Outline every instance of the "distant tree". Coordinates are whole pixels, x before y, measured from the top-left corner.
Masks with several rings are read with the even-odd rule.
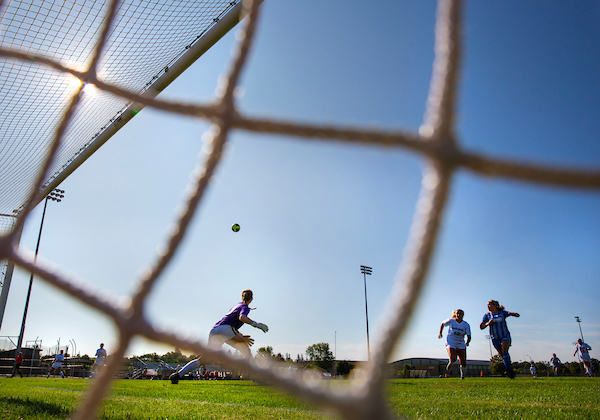
[[[548,364],[544,362],[535,362],[534,365],[536,369],[536,372],[537,376],[543,375],[547,375],[548,373]]]
[[[353,370],[355,366],[354,363],[347,361],[343,360],[345,361],[339,361],[336,366],[337,374],[344,376],[346,376]]]
[[[490,360],[492,364],[491,367],[491,373],[494,374],[501,374],[503,373],[505,369],[504,364],[502,359],[499,355],[495,354]]]
[[[273,352],[273,348],[270,346],[265,346],[267,347],[262,347],[258,349],[255,359],[260,360],[265,360],[274,358]]]
[[[157,362],[160,358],[160,356],[155,352],[151,353],[145,354],[139,357],[139,359],[145,362]]]
[[[405,363],[401,371],[401,374],[403,378],[406,378],[410,376],[410,370],[412,370],[412,366],[409,364]]]
[[[157,356],[158,359],[163,361],[163,362],[175,364],[180,364],[182,365],[187,363],[190,359],[182,353],[180,349],[176,348],[172,351],[168,352],[162,356]]]
[[[330,350],[328,343],[318,343],[310,346],[306,349],[306,353],[308,360],[312,362],[317,366],[329,372],[332,368],[335,360],[333,354]]]
[[[579,363],[573,362],[569,364],[569,372],[572,374],[577,374],[581,373],[581,367]]]

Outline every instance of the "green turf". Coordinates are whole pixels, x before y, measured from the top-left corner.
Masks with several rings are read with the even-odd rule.
[[[539,419],[600,419],[600,380],[593,378],[551,378],[520,378],[513,380],[502,378],[431,379],[393,380],[388,383],[388,402],[395,415],[426,419]],[[113,385],[110,395],[103,403],[100,414],[101,419],[319,419],[327,418],[318,409],[271,388],[248,381],[182,381],[175,386],[166,381],[116,380]],[[90,381],[84,379],[0,378],[0,419],[66,419],[73,413]],[[344,381],[330,381],[331,386],[342,386]]]

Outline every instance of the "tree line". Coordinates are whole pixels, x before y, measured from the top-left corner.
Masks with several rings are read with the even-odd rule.
[[[269,359],[278,361],[291,363],[293,362],[300,363],[306,368],[317,368],[322,369],[327,372],[331,372],[335,369],[336,373],[340,375],[347,375],[355,366],[354,362],[346,361],[336,361],[328,343],[318,343],[308,346],[304,354],[297,354],[295,359],[288,353],[275,353],[272,346],[259,347],[255,356],[256,360],[265,359]],[[200,357],[194,354],[187,356],[182,353],[180,349],[175,349],[162,355],[155,353],[149,353],[139,356],[135,356],[129,359],[138,359],[144,362],[154,362],[184,365],[190,361]]]

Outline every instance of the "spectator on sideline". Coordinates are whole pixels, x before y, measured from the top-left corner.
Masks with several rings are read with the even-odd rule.
[[[22,379],[23,377],[23,376],[20,370],[20,367],[24,359],[21,350],[15,358],[15,365],[14,370],[11,376],[12,377],[16,376],[17,372],[19,374]]]

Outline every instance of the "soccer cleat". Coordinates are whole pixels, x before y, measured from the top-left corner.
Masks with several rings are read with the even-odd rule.
[[[169,376],[169,380],[170,378],[172,384],[178,384],[180,377],[180,376],[178,372],[174,372]]]

